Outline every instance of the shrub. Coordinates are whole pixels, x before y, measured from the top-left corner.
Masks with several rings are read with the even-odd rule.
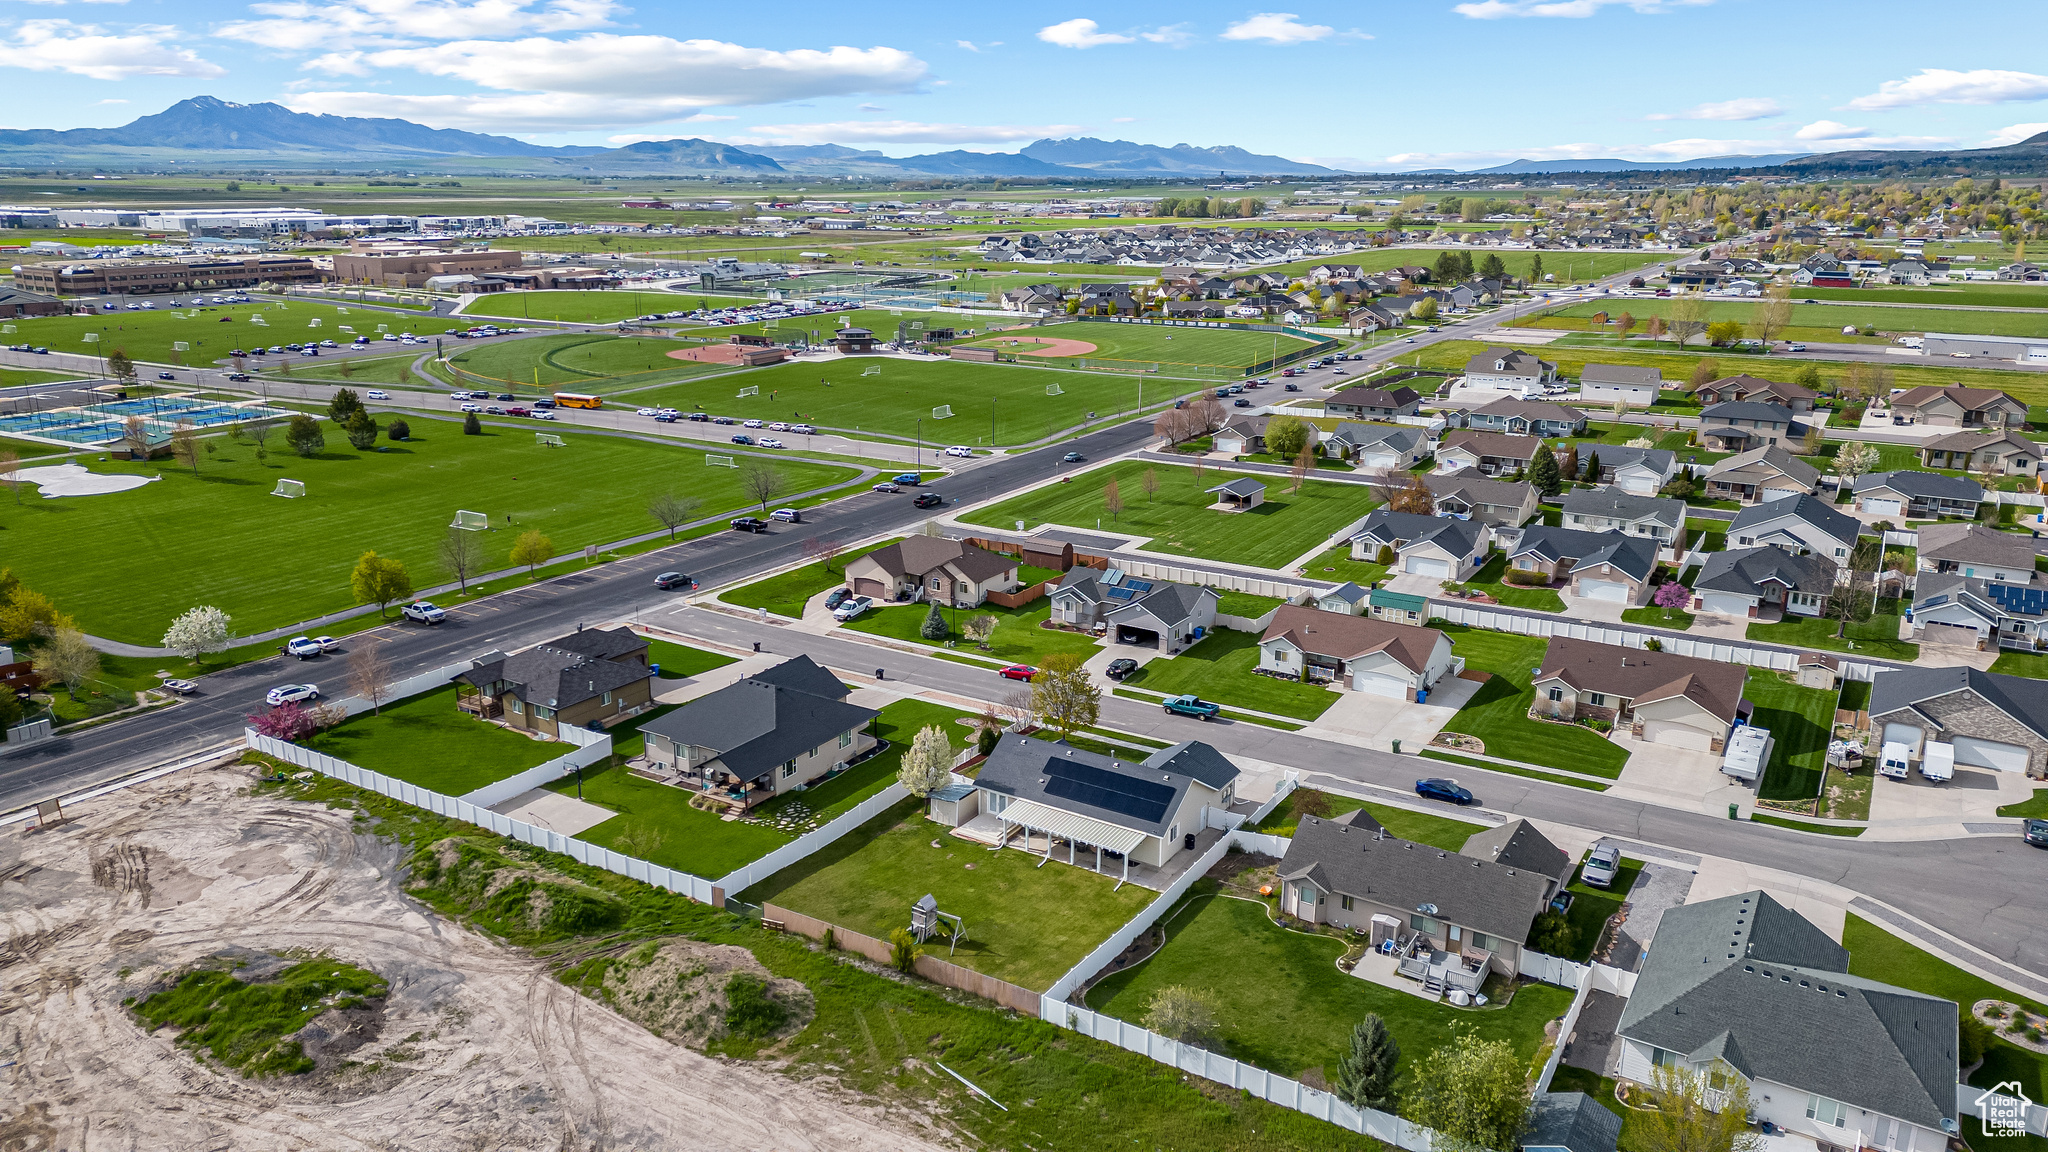
[[[1395,550],[1390,544],[1383,544],[1375,557],[1375,563],[1385,566],[1390,566],[1394,564],[1397,558]]]
[[[1533,921],[1528,939],[1528,946],[1536,951],[1553,956],[1569,956],[1575,954],[1578,940],[1578,930],[1561,911],[1547,909]]]
[[[1980,1062],[1996,1033],[1988,1024],[1966,1013],[1959,1021],[1958,1048],[1958,1064],[1965,1069]]]
[[[908,974],[914,970],[916,961],[922,953],[914,935],[907,929],[899,928],[892,931],[889,938],[890,944],[890,964],[900,972]]]
[[[766,982],[757,976],[742,973],[731,976],[726,988],[726,1028],[729,1034],[747,1038],[761,1039],[772,1035],[788,1022],[788,1009],[774,999]]]
[[[1309,816],[1322,817],[1329,815],[1330,808],[1329,797],[1319,790],[1303,788],[1296,790],[1290,798],[1290,807],[1297,816],[1307,817]]]
[[[1508,584],[1518,586],[1547,586],[1550,582],[1549,575],[1545,573],[1510,568],[1504,571],[1504,581]]]
[[[394,418],[388,424],[386,430],[387,439],[394,441],[403,441],[408,440],[410,436],[409,425],[406,421],[400,418]]]
[[[475,413],[470,413],[465,416],[463,424],[463,435],[478,435],[483,434],[480,421]]]

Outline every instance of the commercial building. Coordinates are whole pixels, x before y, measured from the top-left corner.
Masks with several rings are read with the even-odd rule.
[[[166,260],[117,259],[78,262],[54,261],[22,265],[15,271],[15,283],[19,288],[50,295],[99,295],[129,293],[157,293],[256,287],[263,284],[289,284],[318,282],[322,274],[310,257],[281,255],[227,256],[223,255]]]
[[[331,279],[339,283],[412,288],[424,287],[435,277],[466,275],[486,277],[522,267],[522,254],[515,250],[494,251],[486,249],[443,251],[437,248],[409,248],[335,254]]]
[[[55,214],[62,226],[78,228],[135,228],[152,231],[180,231],[195,235],[248,233],[274,235],[330,233],[340,230],[379,232],[411,231],[416,226],[414,217],[380,213],[337,215],[313,209],[281,207],[248,207],[240,208],[106,209],[58,209]]]

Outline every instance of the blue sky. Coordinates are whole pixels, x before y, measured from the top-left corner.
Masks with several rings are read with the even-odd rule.
[[[661,4],[609,0],[0,0],[0,127],[114,126],[194,94],[346,115],[387,116],[561,144],[697,135],[739,143],[841,143],[899,155],[948,149],[1013,150],[1041,136],[1088,135],[1160,144],[1232,145],[1360,170],[1482,166],[1520,157],[1672,160],[1711,155],[2005,144],[2048,129],[2048,79],[2037,49],[2041,0],[1984,0],[1961,26],[1897,0],[1416,0],[1396,5],[1281,0],[1274,11],[1243,4]]]

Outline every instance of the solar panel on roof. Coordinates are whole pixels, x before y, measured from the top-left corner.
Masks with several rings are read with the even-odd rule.
[[[1119,601],[1129,601],[1135,599],[1136,593],[1135,589],[1124,587],[1113,587],[1106,590],[1105,594],[1108,598]]]
[[[1175,792],[1173,787],[1163,782],[1139,779],[1061,757],[1048,761],[1046,795],[1149,822],[1156,822],[1164,817]]]
[[[1149,592],[1155,586],[1151,581],[1132,579],[1126,579],[1122,586],[1136,593]]]

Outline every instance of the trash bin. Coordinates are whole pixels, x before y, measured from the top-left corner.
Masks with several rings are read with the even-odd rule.
[[[655,678],[660,678],[661,674],[661,667],[659,663],[654,663],[650,665],[650,670]]]
[[[1184,849],[1191,850],[1195,848],[1197,837],[1195,833],[1189,833],[1184,835]]]
[[[1730,803],[1728,806],[1728,818],[1732,820],[1738,819],[1739,807],[1737,803]]]

